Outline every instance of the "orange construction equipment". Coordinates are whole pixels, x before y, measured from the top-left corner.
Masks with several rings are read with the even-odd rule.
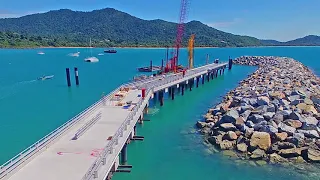
[[[189,69],[193,69],[194,67],[194,48],[195,38],[195,34],[192,34],[189,40],[188,47],[188,55],[189,53],[188,62],[188,67]]]

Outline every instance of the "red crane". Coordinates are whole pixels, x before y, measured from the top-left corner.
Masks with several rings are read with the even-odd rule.
[[[170,60],[166,66],[166,72],[173,71],[173,72],[177,72],[178,71],[179,61],[179,52],[180,48],[182,45],[182,40],[185,28],[185,23],[187,16],[187,14],[188,0],[181,0],[180,14],[179,18],[179,22],[177,28],[177,33],[176,37],[175,46],[174,46],[176,50],[175,49],[174,55]]]

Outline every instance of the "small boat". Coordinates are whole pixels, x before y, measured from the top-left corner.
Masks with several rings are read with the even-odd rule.
[[[108,49],[110,50],[104,50],[105,53],[117,53],[117,50],[113,49]]]
[[[84,60],[86,62],[91,62],[91,63],[95,62],[99,62],[99,59],[95,57],[89,57]]]
[[[102,53],[97,54],[100,56],[101,56],[105,55]]]
[[[77,52],[75,53],[70,53],[69,56],[74,57],[79,57],[80,53],[81,52]]]
[[[95,62],[99,62],[99,59],[93,56],[92,55],[92,50],[91,43],[92,45],[91,39],[90,37],[90,49],[91,57],[84,58],[86,59],[83,61],[88,62],[92,62],[90,63]]]
[[[44,76],[36,78],[39,80],[46,80],[51,79],[55,76],[53,75],[49,75],[51,76]]]
[[[41,51],[36,54],[40,55],[44,55],[45,53]]]
[[[156,66],[148,67],[150,66],[146,67],[142,67],[138,68],[138,71],[141,72],[151,72],[160,71],[162,68],[160,66]]]

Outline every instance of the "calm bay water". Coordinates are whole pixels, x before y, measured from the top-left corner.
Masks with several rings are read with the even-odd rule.
[[[148,65],[150,60],[159,65],[165,54],[165,49],[119,49],[117,54],[107,54],[103,56],[96,55],[104,49],[93,49],[93,54],[100,59],[99,63],[90,64],[83,62],[84,58],[90,55],[88,49],[80,49],[80,57],[70,57],[66,55],[74,52],[78,49],[41,49],[46,55],[37,55],[39,49],[23,50],[2,49],[0,55],[0,165],[63,123],[98,99],[103,92],[108,93],[121,84],[129,80],[136,74],[136,67]],[[208,108],[219,102],[224,94],[229,90],[236,87],[237,83],[255,70],[255,67],[234,66],[233,70],[215,80],[189,92],[183,97],[177,97],[175,101],[167,100],[164,107],[153,106],[153,109],[159,109],[158,113],[149,117],[152,121],[148,122],[138,128],[138,134],[146,137],[144,142],[135,142],[129,145],[128,164],[133,165],[132,173],[128,174],[116,173],[114,180],[131,179],[226,179],[231,180],[236,179],[240,180],[259,179],[263,180],[280,179],[298,180],[303,178],[300,172],[293,172],[285,168],[267,166],[263,167],[252,167],[247,163],[240,165],[218,154],[214,154],[203,144],[202,137],[194,133],[194,124]],[[205,55],[210,54],[211,59],[219,58],[224,61],[230,56],[234,58],[243,55],[264,55],[287,56],[295,58],[311,68],[319,77],[320,73],[320,63],[318,57],[320,47],[277,47],[275,48],[243,48],[195,49],[195,64],[201,65],[205,63]],[[67,67],[71,68],[72,88],[66,88],[65,71]],[[80,86],[76,87],[74,82],[73,71],[74,66],[79,68]],[[46,81],[37,81],[36,77],[44,75],[55,75],[54,79]],[[187,51],[183,50],[181,59],[186,59]]]

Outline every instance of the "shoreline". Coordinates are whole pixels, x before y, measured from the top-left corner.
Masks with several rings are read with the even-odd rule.
[[[211,144],[224,152],[232,153],[240,159],[259,161],[263,164],[283,164],[287,163],[296,164],[311,164],[320,162],[320,78],[315,75],[310,69],[298,61],[291,58],[281,57],[253,56],[243,56],[234,60],[234,64],[254,66],[258,66],[258,69],[247,78],[241,82],[237,88],[228,92],[220,104],[208,110],[208,114],[204,115],[205,122],[198,121],[196,125],[200,129],[199,132],[204,135],[206,143]]]
[[[194,49],[206,49],[215,48],[219,49],[226,48],[281,48],[279,47],[288,48],[295,47],[297,48],[306,47],[310,48],[315,47],[320,47],[320,46],[256,46],[238,47],[220,47],[202,46],[197,46],[199,47],[194,47]],[[0,47],[0,49],[88,49],[91,47],[69,47],[71,46],[52,47],[48,46],[50,47],[9,47],[11,48]],[[90,48],[97,49],[106,49],[110,48],[127,49],[165,49],[168,47],[155,47],[145,46],[138,47],[126,46],[122,46],[120,47],[92,47]],[[188,47],[183,47],[179,49],[185,49]],[[173,47],[169,47],[169,49],[175,48]]]

